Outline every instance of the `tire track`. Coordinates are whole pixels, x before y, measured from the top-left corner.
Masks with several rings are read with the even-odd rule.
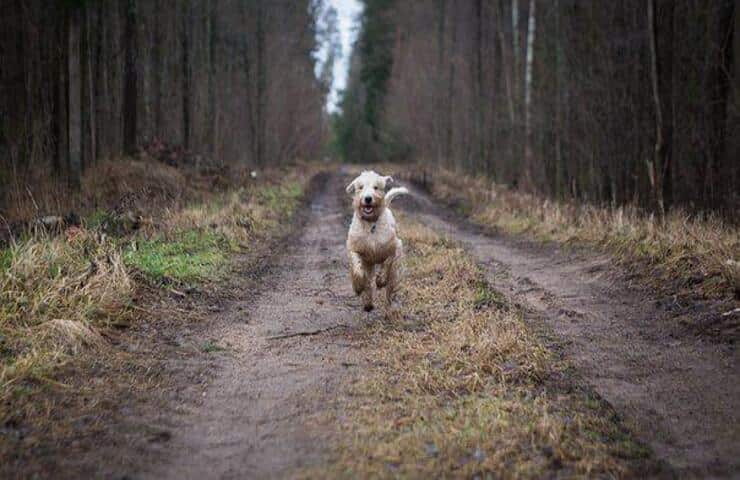
[[[404,202],[406,214],[420,218],[427,225],[462,243],[485,269],[496,288],[526,305],[530,310],[529,321],[558,336],[560,347],[582,377],[622,415],[637,437],[652,447],[657,457],[669,463],[678,475],[732,477],[740,474],[740,357],[733,345],[707,342],[700,338],[681,335],[647,291],[631,287],[619,278],[619,273],[606,256],[566,252],[557,247],[519,243],[510,239],[482,234],[448,210],[438,207],[418,188],[414,192],[415,202]]]

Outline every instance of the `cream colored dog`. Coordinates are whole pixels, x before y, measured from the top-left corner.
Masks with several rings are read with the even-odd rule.
[[[388,304],[392,307],[395,294],[397,290],[402,266],[403,248],[402,242],[397,235],[395,219],[389,207],[392,200],[399,195],[409,193],[406,188],[392,188],[386,192],[387,185],[393,181],[392,177],[380,175],[373,171],[364,171],[346,187],[347,193],[353,194],[353,207],[354,213],[347,240],[350,265],[350,274],[353,288],[356,294],[361,296],[365,311],[373,310],[373,300],[375,289],[385,287]]]

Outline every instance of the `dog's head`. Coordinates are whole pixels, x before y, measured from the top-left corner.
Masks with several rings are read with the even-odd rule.
[[[391,176],[382,176],[373,171],[363,171],[360,175],[353,180],[346,188],[346,192],[353,195],[353,206],[357,211],[361,218],[368,221],[374,221],[378,219],[385,207],[384,200],[387,186],[394,181]]]

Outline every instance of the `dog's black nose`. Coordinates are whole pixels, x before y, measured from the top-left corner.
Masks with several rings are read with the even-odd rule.
[[[364,197],[364,202],[367,204],[371,204],[372,202],[372,198],[371,196],[368,196]]]

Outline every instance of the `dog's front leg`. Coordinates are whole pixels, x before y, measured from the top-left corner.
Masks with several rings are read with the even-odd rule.
[[[354,292],[361,297],[364,309],[367,311],[373,310],[373,300],[375,288],[374,279],[374,265],[366,264],[358,254],[354,252],[349,252],[350,264],[350,276]]]
[[[375,270],[375,265],[365,264],[363,266],[365,273],[366,282],[365,284],[366,286],[361,295],[363,306],[365,311],[369,312],[374,309],[373,301],[374,303],[375,285],[375,280],[374,276]]]
[[[356,252],[349,252],[350,270],[350,274],[353,290],[357,295],[361,295],[367,287],[368,278],[367,277],[362,259]]]

